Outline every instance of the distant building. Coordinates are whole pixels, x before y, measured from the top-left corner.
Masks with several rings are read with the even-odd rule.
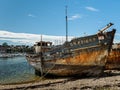
[[[0,53],[6,53],[7,49],[6,47],[0,45]]]

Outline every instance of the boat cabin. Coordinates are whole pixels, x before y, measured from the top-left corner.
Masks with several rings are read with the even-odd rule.
[[[52,42],[39,41],[41,42],[36,42],[36,44],[34,44],[35,52],[36,53],[45,52],[49,50],[50,50],[51,46],[52,46]]]

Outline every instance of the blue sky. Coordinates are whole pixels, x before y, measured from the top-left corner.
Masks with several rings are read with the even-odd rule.
[[[0,30],[2,31],[6,31],[16,33],[23,33],[36,34],[40,35],[41,34],[59,36],[65,36],[65,7],[67,4],[68,8],[68,30],[70,36],[80,36],[84,35],[84,33],[88,34],[92,34],[97,33],[98,30],[102,28],[107,24],[110,22],[114,23],[114,27],[113,25],[110,29],[115,28],[117,29],[117,34],[116,38],[119,39],[120,31],[120,9],[119,11],[120,5],[120,0],[0,0]]]

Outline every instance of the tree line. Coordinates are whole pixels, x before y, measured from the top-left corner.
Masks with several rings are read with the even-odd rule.
[[[0,44],[0,50],[5,52],[6,53],[33,53],[34,51],[34,50],[33,46],[23,45],[8,45],[7,41],[6,43],[5,41],[4,44],[3,42],[1,46]]]

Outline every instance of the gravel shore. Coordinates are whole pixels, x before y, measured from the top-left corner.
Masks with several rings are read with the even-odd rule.
[[[109,71],[106,70],[104,74],[102,75],[104,76],[96,77],[89,77],[85,78],[87,77],[82,78],[78,77],[71,77],[61,78],[57,78],[55,79],[56,78],[51,79],[51,78],[43,80],[30,83],[24,84],[8,85],[0,85],[0,90],[120,90],[120,71],[110,70],[112,71],[107,70]]]

